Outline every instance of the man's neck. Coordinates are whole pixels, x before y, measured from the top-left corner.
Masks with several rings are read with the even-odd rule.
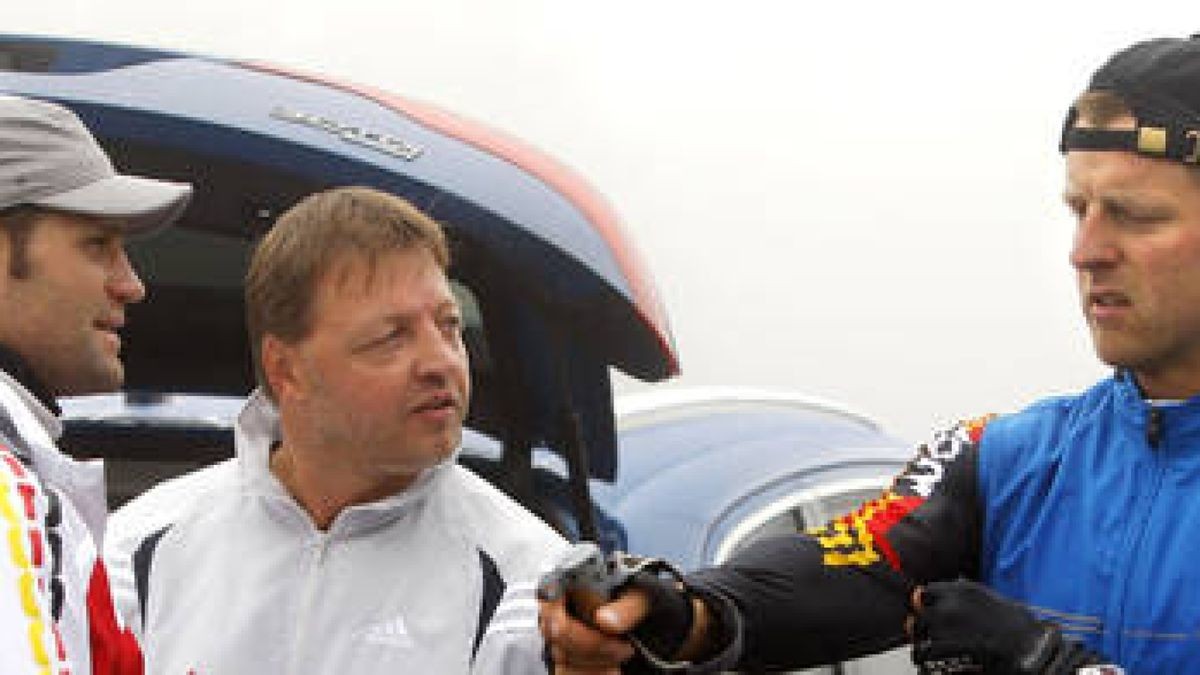
[[[1184,401],[1200,394],[1200,379],[1190,373],[1183,373],[1176,371],[1169,373],[1157,373],[1142,371],[1130,373],[1132,380],[1136,385],[1143,398],[1148,400],[1179,401]]]
[[[55,416],[61,415],[61,410],[55,398],[50,391],[35,374],[25,359],[6,345],[0,344],[0,368],[21,385]]]
[[[368,503],[399,493],[412,484],[414,477],[398,477],[386,484],[365,481],[360,477],[341,472],[326,464],[316,467],[301,459],[301,453],[285,443],[281,443],[270,453],[269,464],[270,470],[294,498],[309,514],[318,530],[326,531],[341,512],[351,506]]]

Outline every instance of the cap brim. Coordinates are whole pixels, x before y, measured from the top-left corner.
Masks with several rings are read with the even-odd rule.
[[[188,184],[124,175],[114,175],[75,189],[32,201],[30,203],[52,209],[109,219],[130,234],[143,234],[166,226],[180,218],[190,199],[193,190]]]

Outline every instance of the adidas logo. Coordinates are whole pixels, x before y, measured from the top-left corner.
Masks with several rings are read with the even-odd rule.
[[[379,623],[367,626],[363,633],[363,639],[366,643],[384,646],[412,648],[415,644],[406,627],[402,617],[396,616],[395,618]]]

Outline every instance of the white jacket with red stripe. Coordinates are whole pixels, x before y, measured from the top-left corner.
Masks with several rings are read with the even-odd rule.
[[[61,433],[61,423],[19,383],[0,370],[0,531],[0,665],[0,673],[7,675],[107,675],[141,673],[141,658],[132,634],[119,628],[113,609],[106,572],[97,555],[106,515],[103,467],[99,461],[78,462],[62,454],[54,443]]]

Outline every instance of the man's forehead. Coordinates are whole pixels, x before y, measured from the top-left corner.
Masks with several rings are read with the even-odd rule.
[[[44,210],[38,210],[33,219],[33,223],[37,226],[46,226],[76,229],[96,229],[108,231],[114,234],[123,234],[125,229],[123,220],[56,210]]]
[[[1064,197],[1068,199],[1083,197],[1122,200],[1155,200],[1163,198],[1200,197],[1200,178],[1195,169],[1174,161],[1149,157],[1132,152],[1114,151],[1090,151],[1072,150],[1067,153]]]
[[[448,279],[431,252],[419,247],[377,252],[347,251],[337,254],[328,264],[318,283],[323,289],[336,294],[366,294],[384,287],[402,284],[413,278],[435,276],[440,284],[448,287]]]

